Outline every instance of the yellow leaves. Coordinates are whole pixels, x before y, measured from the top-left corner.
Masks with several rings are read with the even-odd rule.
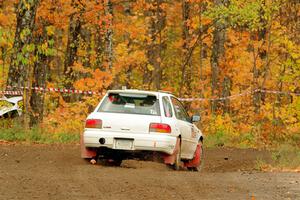
[[[53,26],[47,26],[46,29],[47,35],[50,36],[54,35],[55,31],[55,27]]]
[[[225,134],[232,135],[230,136],[235,136],[239,135],[239,133],[234,126],[234,125],[231,118],[228,114],[223,115],[225,116],[219,115],[218,115],[210,119],[209,125],[209,129],[208,127],[210,133],[214,133],[221,132]]]
[[[73,70],[77,72],[86,73],[92,73],[92,70],[89,68],[83,66],[82,63],[78,62],[74,62],[73,66],[72,67]]]
[[[116,73],[120,72],[122,69],[126,69],[130,66],[133,67],[137,67],[144,66],[147,61],[147,59],[145,55],[145,52],[141,50],[135,49],[132,47],[129,49],[126,43],[120,43],[116,48],[116,61],[114,65],[116,69]]]
[[[149,71],[153,71],[154,70],[154,66],[150,64],[149,65],[148,63],[147,68]]]

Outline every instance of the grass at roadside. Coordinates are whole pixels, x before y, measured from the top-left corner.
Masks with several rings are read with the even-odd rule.
[[[261,158],[257,158],[255,167],[257,170],[264,171],[295,171],[300,172],[300,148],[296,146],[294,146],[290,144],[282,144],[282,145],[278,147],[274,150],[271,153],[272,162],[270,163]]]
[[[299,169],[300,171],[300,148],[296,146],[289,144],[281,144],[277,149],[273,151],[272,156],[273,161],[274,159],[274,166],[276,166],[283,169],[288,167],[289,168]]]
[[[0,140],[2,140],[12,142],[24,142],[41,143],[45,144],[62,143],[77,143],[79,142],[80,134],[78,133],[57,133],[53,134],[48,132],[42,128],[38,127],[34,127],[30,129],[26,130],[20,125],[16,122],[12,123],[8,122],[9,121],[2,120],[0,124]]]
[[[206,135],[204,137],[204,145],[207,147],[221,147],[226,146],[226,147],[245,148],[252,148],[257,147],[255,143],[255,139],[253,135],[249,133],[245,134],[242,134],[238,136],[229,134],[224,133],[226,132],[220,131],[216,131],[215,133]]]
[[[256,169],[262,171],[273,171],[271,170],[280,171],[300,171],[300,151],[299,136],[296,135],[281,141],[275,140],[270,144],[265,145],[261,143],[253,135],[249,133],[245,134],[240,134],[238,137],[233,135],[227,134],[221,131],[218,131],[214,133],[207,135],[204,139],[204,143],[205,147],[213,148],[216,147],[222,147],[245,148],[253,148],[264,149],[270,152],[271,160],[268,161],[258,157],[256,161]]]

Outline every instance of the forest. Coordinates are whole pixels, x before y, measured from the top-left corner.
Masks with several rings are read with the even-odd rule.
[[[15,91],[23,95],[23,117],[17,123],[23,127],[38,129],[55,137],[61,133],[79,134],[83,131],[85,118],[96,106],[105,92],[110,89],[120,89],[123,85],[130,89],[155,90],[169,91],[182,99],[190,114],[196,113],[202,116],[199,125],[211,144],[219,146],[228,145],[238,145],[244,147],[263,147],[287,141],[300,147],[300,0],[0,0],[0,95]],[[75,90],[92,91],[91,94],[74,93]],[[9,123],[0,125],[5,128],[14,126]],[[59,92],[52,91],[48,88],[58,88]]]

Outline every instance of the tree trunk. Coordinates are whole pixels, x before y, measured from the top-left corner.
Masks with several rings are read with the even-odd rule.
[[[26,79],[29,72],[29,67],[30,51],[30,47],[32,39],[32,33],[34,26],[36,11],[38,6],[39,0],[20,0],[17,6],[16,13],[16,18],[17,20],[15,36],[13,47],[14,52],[12,53],[7,82],[7,86],[19,86],[17,87],[25,86]]]
[[[75,13],[71,15],[69,24],[68,39],[66,53],[65,60],[64,73],[67,79],[72,82],[73,78],[74,79],[72,66],[77,60],[77,51],[79,46],[79,42],[81,27],[81,22],[80,17],[76,14],[78,13]],[[67,83],[66,86],[67,87],[71,87],[72,85],[71,83]]]
[[[182,0],[182,7],[183,31],[182,35],[183,43],[183,54],[181,74],[181,82],[179,88],[180,88],[179,92],[179,96],[181,96],[184,94],[190,94],[191,92],[191,81],[192,83],[191,76],[191,63],[190,58],[187,62],[187,64],[185,64],[186,60],[189,56],[189,46],[191,41],[191,37],[189,32],[190,30],[188,23],[188,22],[190,18],[190,2],[187,0]]]
[[[224,99],[222,100],[223,114],[228,113],[230,113],[230,99],[226,98],[229,96],[230,96],[231,92],[230,92],[231,90],[232,82],[230,77],[229,76],[225,76],[223,81],[222,90],[222,97],[226,99]]]
[[[225,50],[224,43],[225,45],[226,35],[226,24],[219,21],[215,22],[215,28],[213,32],[212,57],[211,55],[211,74],[212,72],[211,79],[211,88],[212,98],[216,98],[221,96],[220,89],[220,82],[221,84],[220,75],[220,63],[223,58],[224,58]],[[211,103],[211,110],[213,114],[216,112],[219,106],[219,101],[214,99]],[[226,5],[228,0],[214,0],[214,2],[217,6]]]
[[[106,16],[110,17],[109,18],[108,23],[108,28],[106,32],[105,38],[106,46],[105,51],[106,49],[106,58],[108,66],[109,71],[111,71],[113,67],[113,32],[112,28],[113,18],[113,5],[111,0],[107,0],[105,12]]]
[[[84,67],[90,67],[91,65],[91,54],[92,46],[92,42],[91,37],[92,39],[92,34],[90,30],[88,29],[81,29],[81,39],[82,37],[85,44],[84,46],[85,50],[85,54],[86,53],[84,57],[82,58],[82,62]],[[78,77],[81,78],[83,77]]]
[[[104,54],[104,37],[102,33],[101,32],[101,28],[97,25],[95,37],[94,41],[95,45],[96,59],[94,69],[98,68],[102,71],[105,71],[104,66],[103,68]]]
[[[149,65],[146,68],[144,76],[146,81],[147,81],[149,85],[153,84],[153,89],[159,90],[161,86],[161,81],[162,71],[161,67],[162,57],[162,52],[165,47],[165,43],[162,37],[162,32],[166,25],[166,13],[161,6],[164,0],[149,0],[147,1],[150,5],[150,8],[146,11],[146,15],[149,19],[148,28],[148,34],[150,37],[150,42],[147,46],[147,56]],[[152,74],[149,73],[152,72]]]
[[[71,14],[69,22],[68,39],[66,53],[65,57],[64,74],[65,79],[64,82],[64,87],[67,88],[73,88],[73,84],[77,77],[73,69],[73,67],[74,63],[78,61],[78,56],[77,54],[80,43],[81,34],[82,30],[82,23],[83,25],[82,18],[83,20],[82,14],[84,11],[84,7],[82,6],[82,2],[78,0],[72,0],[72,4],[73,8],[77,11]],[[64,100],[67,102],[72,102],[76,100],[78,100],[78,95],[72,95],[66,94],[68,95],[63,95]]]
[[[35,49],[36,61],[33,68],[33,73],[34,80],[32,84],[32,87],[39,87],[46,88],[46,84],[47,70],[49,67],[49,55],[48,55],[44,52],[39,52],[37,48]],[[42,122],[43,118],[44,106],[44,93],[42,92],[33,91],[30,100],[31,113],[30,114],[30,125],[31,127],[38,124]],[[46,25],[44,25],[42,34],[36,36],[36,46],[39,47],[44,44],[47,43],[48,48],[53,48],[48,44],[48,40],[52,40],[53,36],[47,36]]]
[[[259,70],[256,65],[256,61],[258,57],[263,61],[266,60],[267,53],[265,49],[266,48],[257,49],[257,55],[255,55],[255,50],[253,47],[254,60],[253,73],[253,77],[255,88],[256,89],[262,89],[262,86],[265,84],[260,85],[259,82],[260,76],[262,71]],[[265,18],[262,16],[266,16],[265,15],[263,8],[261,8],[260,13],[260,23],[262,24],[262,28],[258,31],[257,35],[258,37],[258,41],[263,41],[263,47],[266,43],[267,29],[267,22]],[[253,98],[254,112],[258,114],[260,112],[262,97],[262,93],[259,91],[255,91],[253,95]],[[262,4],[265,5],[265,1],[263,1]],[[267,63],[265,67],[268,65]]]

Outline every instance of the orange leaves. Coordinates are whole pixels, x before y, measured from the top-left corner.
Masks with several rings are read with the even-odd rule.
[[[77,81],[72,85],[77,89],[82,90],[86,90],[101,91],[105,89],[111,84],[112,80],[113,77],[112,77],[111,73],[102,71],[98,69],[96,69],[96,70],[92,72],[92,77],[84,78]]]
[[[100,100],[94,97],[85,97],[85,100],[80,102],[66,104],[61,97],[59,101],[62,105],[59,106],[55,111],[50,113],[46,118],[44,121],[44,126],[49,132],[54,134],[59,133],[81,133],[83,129],[84,125],[83,125],[87,115],[93,110]]]
[[[92,73],[92,70],[90,68],[84,67],[81,63],[77,62],[74,62],[74,63],[72,67],[73,70],[81,73]]]

